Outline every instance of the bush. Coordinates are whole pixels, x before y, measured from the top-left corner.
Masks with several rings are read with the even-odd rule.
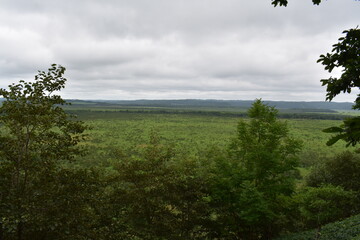
[[[311,173],[307,176],[306,181],[307,185],[312,187],[316,187],[322,184],[331,184],[335,186],[340,186],[347,190],[360,191],[360,156],[351,152],[347,151],[340,154],[333,158],[329,159],[318,165],[314,167]]]
[[[328,224],[322,227],[320,231],[313,230],[304,232],[301,232],[289,235],[276,238],[276,240],[316,240],[314,239],[323,240],[356,240],[360,239],[360,215],[357,215],[338,222]]]
[[[324,224],[348,217],[350,216],[355,205],[356,196],[354,192],[345,190],[339,186],[328,185],[324,185],[317,188],[309,187],[302,192],[297,195],[297,198],[299,202],[300,213],[305,220],[308,226],[315,227],[319,227]]]

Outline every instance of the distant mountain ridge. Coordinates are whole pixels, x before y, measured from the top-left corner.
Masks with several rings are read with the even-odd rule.
[[[192,99],[170,100],[73,100],[69,99],[68,101],[74,104],[98,104],[127,106],[156,107],[173,107],[178,108],[195,107],[199,107],[238,108],[249,108],[253,102],[252,100],[214,100],[210,99],[208,100]],[[352,110],[353,103],[347,102],[332,102],[312,101],[308,102],[302,101],[267,101],[263,101],[270,106],[274,106],[278,109],[318,109],[341,110]]]
[[[249,108],[253,102],[252,100],[234,100],[196,99],[163,100],[143,100],[145,99],[137,100],[92,100],[70,99],[66,99],[66,101],[76,105],[111,105],[126,106],[149,107],[164,107],[175,108],[198,107],[206,107],[229,108]],[[270,106],[274,106],[278,109],[313,109],[340,110],[352,110],[353,103],[347,102],[336,102],[314,101],[268,101],[264,100],[264,102]],[[0,98],[0,103],[5,99]]]

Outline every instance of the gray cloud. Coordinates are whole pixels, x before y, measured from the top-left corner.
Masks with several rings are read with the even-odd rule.
[[[258,97],[274,100],[325,100],[325,90],[320,84],[319,79],[329,76],[316,61],[320,54],[330,51],[344,29],[355,27],[359,24],[360,3],[352,0],[333,0],[325,1],[319,6],[313,6],[310,0],[290,0],[288,8],[272,8],[270,1],[226,0],[154,0],[106,0],[102,1],[88,0],[71,1],[67,0],[42,1],[38,0],[0,0],[0,87],[4,87],[14,81],[21,79],[31,80],[38,69],[45,70],[52,63],[58,63],[67,67],[68,84],[62,95],[68,98],[127,99],[150,98],[208,98],[231,99],[253,99]],[[353,96],[343,96],[335,100],[353,100]]]

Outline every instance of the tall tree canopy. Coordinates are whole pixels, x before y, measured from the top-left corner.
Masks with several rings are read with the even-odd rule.
[[[77,145],[82,138],[86,127],[83,123],[70,119],[61,107],[65,102],[56,92],[64,88],[66,80],[63,76],[66,68],[54,64],[47,72],[41,71],[35,76],[35,80],[31,82],[21,81],[17,84],[9,85],[9,89],[0,89],[0,95],[4,100],[0,109],[0,239],[26,239],[78,239],[74,234],[81,234],[80,228],[84,229],[89,218],[88,211],[89,207],[85,203],[89,197],[90,191],[88,185],[87,171],[80,171],[64,168],[64,164],[82,152]]]
[[[240,119],[237,130],[237,135],[229,147],[228,156],[216,159],[217,168],[214,174],[214,184],[212,198],[218,209],[217,220],[221,225],[220,229],[224,229],[225,239],[268,239],[276,234],[279,225],[276,221],[287,209],[284,199],[292,195],[295,189],[295,178],[298,161],[297,153],[301,150],[301,142],[290,137],[286,122],[278,120],[277,115],[278,111],[273,107],[267,106],[260,100],[256,100],[248,111],[249,120]]]

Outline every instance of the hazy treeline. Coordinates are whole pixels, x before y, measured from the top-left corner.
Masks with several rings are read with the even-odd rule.
[[[181,114],[203,116],[210,116],[233,117],[240,117],[238,118],[248,117],[247,112],[239,112],[219,111],[207,110],[209,111],[199,110],[185,110],[163,109],[151,109],[147,108],[139,109],[130,109],[126,108],[121,110],[117,109],[109,108],[111,109],[81,109],[73,110],[67,109],[68,113],[77,115],[81,119],[87,120],[92,118],[92,114],[95,118],[101,116],[101,118],[108,118],[115,117],[119,114],[128,113],[155,114]],[[306,109],[305,112],[295,110],[277,113],[279,118],[288,119],[311,119],[334,120],[342,120],[348,117],[347,115],[330,113],[326,111],[322,112],[312,112],[308,109]]]
[[[90,100],[86,101],[82,100],[69,100],[69,102],[76,104],[84,104],[108,106],[117,106],[115,105],[122,106],[157,107],[169,107],[173,108],[180,107],[192,108],[201,107],[208,107],[212,108],[216,107],[229,108],[240,108],[246,109],[251,107],[254,101],[252,100],[214,100],[187,99],[183,100]],[[346,102],[334,102],[314,101],[310,102],[292,101],[262,101],[267,105],[276,107],[278,109],[302,109],[325,110],[352,110],[352,103]]]

